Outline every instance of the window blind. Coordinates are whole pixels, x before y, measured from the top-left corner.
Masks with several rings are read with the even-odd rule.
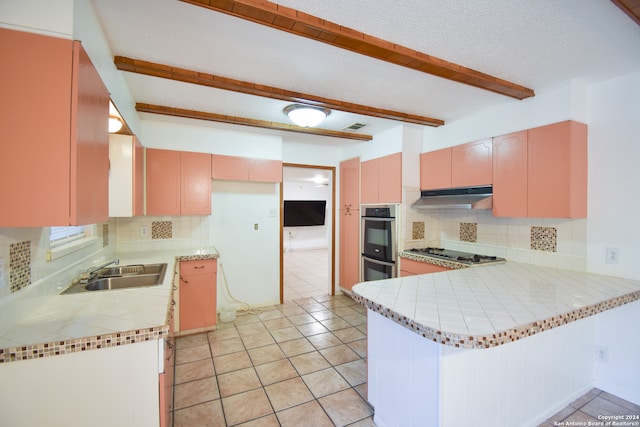
[[[86,236],[84,226],[60,226],[58,227],[51,227],[50,236],[50,247],[56,247],[78,239],[84,238]]]

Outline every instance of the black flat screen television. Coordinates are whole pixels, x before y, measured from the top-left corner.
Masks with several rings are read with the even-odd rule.
[[[326,200],[284,200],[284,227],[311,226],[320,226],[325,224]]]

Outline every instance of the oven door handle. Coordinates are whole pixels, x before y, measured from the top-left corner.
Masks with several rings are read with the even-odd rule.
[[[390,222],[395,220],[395,217],[369,217],[363,216],[362,219],[368,221],[375,221],[386,222]]]
[[[395,262],[391,261],[384,261],[373,258],[370,257],[364,254],[362,254],[363,259],[376,264],[387,266],[394,266],[396,265]]]

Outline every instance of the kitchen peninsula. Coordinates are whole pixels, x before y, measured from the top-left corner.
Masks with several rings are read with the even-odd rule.
[[[473,425],[480,426],[520,426],[537,425],[594,386],[595,328],[601,316],[621,316],[630,326],[640,320],[640,281],[536,266],[511,262],[502,264],[362,283],[353,287],[353,298],[368,308],[368,399],[375,409],[375,423],[381,427],[430,425],[447,426]]]

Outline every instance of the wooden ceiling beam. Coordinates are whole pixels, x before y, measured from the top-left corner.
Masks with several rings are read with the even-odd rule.
[[[297,103],[302,103],[314,106],[369,116],[434,127],[443,125],[444,121],[439,119],[389,110],[366,106],[283,89],[224,77],[146,61],[119,56],[114,56],[114,62],[118,70],[132,72],[215,88]]]
[[[323,19],[312,15],[265,0],[180,0],[186,3],[196,5],[300,36],[308,38],[350,51],[440,77],[518,99],[524,99],[536,95],[532,89],[414,50]]]
[[[301,133],[362,141],[370,141],[373,137],[369,135],[315,128],[306,128],[282,123],[237,117],[185,109],[142,103],[136,103],[135,107],[138,112],[142,112],[208,121],[268,129]]]

